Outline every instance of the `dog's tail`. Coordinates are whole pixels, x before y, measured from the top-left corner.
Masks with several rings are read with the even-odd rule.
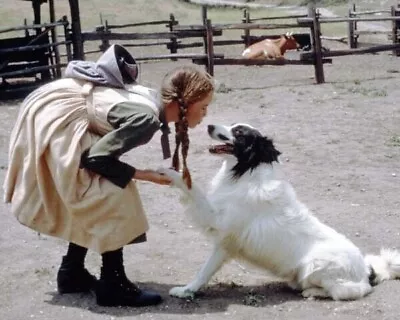
[[[381,249],[380,255],[365,255],[365,263],[369,266],[371,271],[369,279],[371,285],[376,285],[386,280],[396,279],[400,279],[400,253],[398,250],[386,249]]]

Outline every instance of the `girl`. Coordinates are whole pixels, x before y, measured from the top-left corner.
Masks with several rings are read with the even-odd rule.
[[[173,168],[179,169],[179,150],[181,150],[183,161],[183,176],[189,187],[191,182],[186,160],[189,144],[188,129],[197,126],[206,114],[214,92],[213,80],[209,74],[192,66],[181,66],[171,71],[164,79],[159,93],[136,83],[137,65],[126,49],[118,45],[112,45],[96,62],[74,61],[69,63],[64,78],[45,85],[37,89],[24,100],[15,126],[11,135],[9,151],[9,166],[4,185],[6,202],[11,203],[11,210],[20,223],[39,232],[60,238],[69,242],[68,250],[63,259],[57,275],[58,291],[62,293],[84,292],[95,289],[97,304],[104,306],[143,306],[161,303],[161,296],[154,292],[141,290],[126,277],[123,262],[123,245],[146,241],[147,221],[134,180],[142,180],[164,185],[171,184],[169,178],[152,170],[141,170],[119,160],[120,156],[130,150],[148,142],[158,130],[162,130],[162,142],[164,158],[170,157],[168,143],[169,123],[175,123],[176,135],[176,147],[173,157]],[[99,280],[89,273],[83,264],[88,248],[102,254],[102,266]]]

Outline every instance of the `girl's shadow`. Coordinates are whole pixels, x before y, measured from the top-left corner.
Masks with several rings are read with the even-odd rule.
[[[160,314],[164,313],[177,314],[195,314],[218,313],[226,311],[230,305],[234,304],[245,305],[256,307],[272,306],[282,304],[288,301],[302,300],[300,293],[288,288],[285,283],[277,282],[273,282],[262,286],[239,286],[235,284],[217,284],[209,286],[202,292],[199,293],[194,300],[189,300],[175,298],[168,295],[168,291],[175,285],[167,284],[145,283],[139,284],[142,289],[150,288],[160,293],[164,299],[163,303],[157,306],[150,307],[136,308],[126,307],[122,308],[106,307],[100,307],[96,303],[94,294],[74,294],[60,295],[54,292],[47,293],[52,297],[45,302],[54,305],[85,309],[94,313],[107,314],[116,317],[120,317],[136,315],[144,313],[153,313]]]

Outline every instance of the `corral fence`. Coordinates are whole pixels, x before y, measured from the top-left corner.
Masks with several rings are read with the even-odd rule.
[[[323,17],[314,6],[309,6],[307,14],[302,15],[280,16],[261,18],[252,18],[249,11],[244,10],[240,23],[214,23],[208,18],[207,7],[203,6],[201,10],[201,20],[200,24],[186,25],[180,24],[173,14],[169,14],[169,19],[136,23],[115,25],[101,19],[101,24],[92,31],[78,32],[70,27],[66,16],[54,23],[35,25],[24,25],[19,27],[0,29],[0,36],[8,32],[25,31],[24,36],[0,38],[0,97],[10,91],[27,91],[47,81],[60,77],[64,66],[73,59],[85,59],[86,55],[103,53],[114,42],[130,47],[142,48],[145,54],[135,56],[137,61],[144,61],[190,59],[196,64],[203,65],[210,74],[214,74],[214,67],[220,65],[314,65],[316,83],[325,83],[323,64],[332,62],[332,57],[389,51],[398,56],[400,51],[399,33],[400,11],[399,6],[380,12],[391,15],[383,16],[363,17],[373,12],[357,12],[353,5],[347,17]],[[245,48],[255,42],[268,38],[275,38],[292,30],[296,30],[293,35],[303,49],[296,59],[258,60],[241,58],[241,52],[228,55],[216,52],[218,48],[233,45],[240,45]],[[389,21],[392,25],[390,44],[373,45],[366,48],[353,48],[362,32],[357,29],[357,23],[362,21]],[[327,23],[346,23],[349,27],[349,50],[327,50],[322,45],[321,26]],[[30,86],[10,85],[10,80],[23,77],[35,79]],[[145,48],[158,45],[160,54],[147,55]],[[235,38],[221,37],[235,29]],[[148,27],[151,26],[151,32],[139,31]],[[154,32],[154,26],[160,26],[160,31]]]
[[[204,45],[201,43],[182,43],[185,39],[202,38],[206,36],[204,30],[193,29],[191,30],[180,30],[175,26],[179,26],[179,21],[176,20],[174,15],[170,13],[169,20],[161,20],[137,23],[115,25],[109,24],[106,19],[102,25],[96,27],[94,31],[82,32],[82,40],[85,45],[96,41],[100,42],[98,48],[94,49],[84,50],[85,55],[93,54],[103,52],[109,47],[111,42],[117,42],[126,47],[140,47],[140,48],[152,46],[162,46],[166,47],[169,53],[154,55],[134,56],[137,61],[171,60],[184,59],[205,59],[207,56],[203,53],[178,53],[178,49],[187,48],[193,48]],[[158,26],[167,27],[167,30],[161,30],[158,32],[148,32],[126,31],[126,29],[150,26]],[[217,36],[222,34],[221,30],[213,30],[213,35]]]
[[[389,9],[385,10],[373,10],[357,11],[356,4],[353,4],[348,13],[349,18],[359,18],[356,20],[352,20],[348,22],[348,43],[350,48],[357,48],[359,42],[358,40],[360,36],[371,35],[377,35],[382,34],[387,35],[388,39],[394,43],[398,43],[399,37],[400,21],[391,19],[391,18],[400,16],[400,3],[397,7],[393,6]],[[357,23],[361,21],[385,21],[391,24],[386,30],[360,30]],[[392,53],[398,57],[400,55],[400,51],[396,50]]]
[[[169,20],[148,22],[148,24],[158,24],[168,26],[168,32],[148,33],[128,32],[124,33],[112,31],[118,29],[141,26],[145,24],[113,25],[105,24],[97,28],[95,32],[84,32],[82,36],[84,41],[101,41],[99,51],[104,51],[109,45],[111,41],[144,40],[159,40],[154,42],[147,43],[125,44],[127,46],[165,45],[169,51],[169,54],[137,57],[137,61],[147,61],[165,59],[191,59],[194,63],[205,66],[209,74],[213,74],[216,65],[313,65],[315,70],[315,78],[317,83],[325,82],[323,64],[332,62],[333,57],[348,55],[354,55],[392,50],[396,54],[400,51],[398,34],[400,17],[398,8],[391,7],[391,16],[383,17],[323,17],[314,6],[309,6],[306,15],[281,16],[261,18],[250,18],[250,11],[244,10],[241,23],[214,23],[208,18],[207,7],[203,5],[202,10],[201,24],[182,25],[171,15]],[[360,21],[388,21],[393,24],[392,33],[392,43],[373,46],[366,48],[350,48],[346,50],[328,50],[322,46],[322,40],[321,25],[328,23],[346,23],[351,26]],[[240,45],[246,47],[255,42],[268,38],[276,38],[288,31],[297,30],[293,34],[303,49],[309,50],[309,52],[301,52],[298,59],[260,60],[246,59],[239,57],[239,53],[234,57],[217,52],[219,46]],[[242,30],[241,39],[220,39],[221,36],[231,30]],[[178,50],[187,49],[202,48],[202,53],[178,53]],[[255,30],[267,33],[278,30],[277,34],[266,34],[259,36],[252,34]],[[183,42],[183,40],[191,38],[192,42]]]
[[[309,7],[309,16],[305,18],[299,18],[298,20],[299,24],[310,27],[313,40],[313,50],[308,53],[302,53],[300,58],[306,60],[313,59],[314,61],[316,79],[317,83],[324,83],[323,59],[341,56],[374,53],[385,51],[392,51],[397,56],[400,49],[400,42],[397,36],[392,38],[392,44],[375,45],[365,48],[352,48],[344,50],[328,50],[330,51],[321,50],[321,25],[328,23],[340,23],[344,22],[347,23],[365,21],[391,21],[396,29],[396,35],[398,34],[399,30],[398,30],[400,18],[399,11],[400,9],[392,7],[392,10],[398,12],[391,17],[357,18],[359,17],[329,18],[323,18],[318,15],[315,8]]]
[[[24,25],[16,27],[4,28],[0,29],[0,70],[0,92],[1,98],[7,98],[17,96],[28,92],[44,83],[61,76],[61,69],[67,65],[61,62],[60,53],[60,49],[62,46],[64,51],[71,52],[71,41],[67,38],[60,42],[57,36],[58,32],[67,33],[69,23],[66,17],[64,17],[55,23],[35,24],[28,25],[25,20]],[[15,36],[15,34],[22,31],[24,35],[19,35]],[[21,77],[24,81],[20,81]]]

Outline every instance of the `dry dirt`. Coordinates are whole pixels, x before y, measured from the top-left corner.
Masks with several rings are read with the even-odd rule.
[[[206,125],[212,123],[231,123],[240,121],[250,123],[275,140],[277,147],[283,154],[283,169],[300,197],[320,219],[345,234],[365,252],[377,252],[380,247],[400,247],[400,200],[399,196],[400,168],[400,75],[399,58],[386,53],[382,54],[335,58],[332,65],[325,65],[326,84],[315,86],[313,66],[257,67],[217,66],[215,70],[219,88],[205,121],[191,132],[189,163],[195,183],[206,186],[221,162],[206,151],[210,141],[206,133]],[[0,250],[0,320],[46,319],[83,319],[92,320],[129,318],[148,319],[355,319],[372,320],[379,319],[394,320],[400,318],[397,306],[400,294],[400,281],[391,281],[380,284],[370,296],[356,302],[336,302],[328,300],[306,300],[262,271],[237,262],[231,262],[220,270],[200,296],[193,301],[180,300],[168,296],[168,290],[173,286],[186,283],[192,278],[208,255],[210,244],[185,217],[176,190],[146,183],[138,183],[151,226],[147,243],[125,247],[125,262],[128,276],[143,287],[158,290],[166,300],[161,306],[149,308],[105,308],[97,306],[92,294],[57,295],[55,280],[58,266],[66,249],[66,242],[36,233],[20,225],[10,213],[10,208],[1,202]],[[7,163],[8,139],[18,111],[18,100],[0,105],[0,178],[3,182]],[[158,134],[148,145],[130,152],[123,159],[140,168],[153,168],[170,165],[161,159]],[[142,65],[141,81],[157,85],[164,73],[182,61],[147,64]],[[87,268],[98,276],[101,257],[91,252],[87,259]],[[329,47],[337,44],[325,43]]]

